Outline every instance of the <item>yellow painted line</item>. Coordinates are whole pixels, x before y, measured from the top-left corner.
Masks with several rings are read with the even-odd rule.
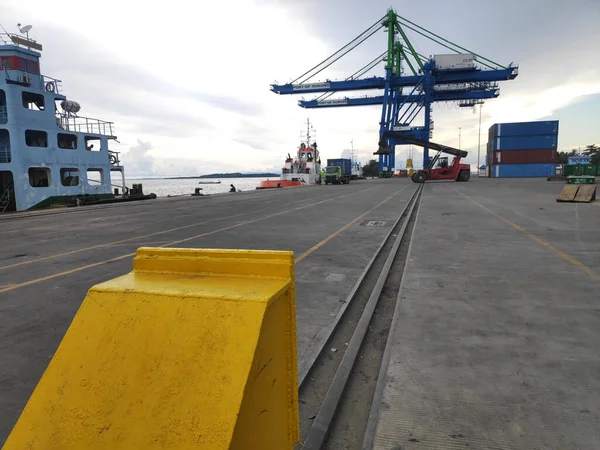
[[[82,248],[66,252],[51,255],[4,266],[0,266],[0,271],[21,266],[35,263],[70,255],[92,250],[126,243],[137,240],[178,231],[196,226],[203,225],[213,222],[250,214],[258,212],[255,210],[249,213],[242,213],[218,218],[169,229],[125,239],[97,245]],[[305,199],[290,203],[290,205],[310,200],[311,199]],[[54,232],[50,232],[45,234],[50,234]]]
[[[130,257],[135,256],[135,252],[131,253],[107,260],[102,261],[84,266],[77,267],[77,268],[62,272],[57,273],[18,284],[14,284],[4,288],[0,288],[0,293],[16,290],[16,289],[39,283],[45,281],[64,276],[84,270]]]
[[[217,230],[213,231],[171,242],[167,244],[160,246],[161,247],[180,244],[195,239],[202,237],[242,226],[248,224],[253,223],[270,218],[282,215],[291,212],[311,207],[320,204],[325,203],[345,197],[350,195],[354,195],[355,191],[351,193],[345,194],[340,196],[306,205],[289,210],[269,215],[262,218],[252,220],[243,222],[236,224]],[[378,186],[373,187],[359,192],[365,192],[369,190],[373,189]]]
[[[336,200],[351,195],[355,195],[359,192],[366,192],[380,186],[376,186],[360,191],[355,191],[339,196],[280,212],[268,215],[260,218],[238,223],[233,225],[208,232],[203,233],[183,239],[169,242],[158,247],[165,247],[179,244],[203,237],[232,229],[274,217]],[[5,287],[0,289],[0,293],[8,292],[45,281],[68,275],[109,263],[135,256],[135,252],[101,261],[54,274]]]
[[[367,215],[375,210],[408,187],[408,186],[393,194],[385,199],[377,205],[371,209],[362,214],[333,233],[325,238],[305,252],[296,258],[295,261],[297,263],[299,262],[321,247],[344,231]]]
[[[123,243],[111,244],[110,247],[125,247],[133,245],[144,247],[154,247],[162,244],[166,244],[170,241],[141,241],[143,242],[129,243]]]
[[[158,235],[172,232],[196,226],[202,225],[219,220],[232,218],[245,214],[243,213],[234,215],[196,223],[188,225],[160,231],[144,235],[141,235],[130,238],[103,244],[100,244],[71,251],[56,254],[44,257],[4,266],[0,266],[0,270],[4,270],[25,265],[71,255],[86,251],[125,243]]]
[[[461,195],[500,220],[516,229],[533,240],[540,245],[552,251],[560,257],[565,260],[576,266],[593,279],[600,281],[600,275],[580,261],[555,247],[548,242],[541,238],[526,230],[520,226],[501,216],[492,210],[454,188],[451,188]]]

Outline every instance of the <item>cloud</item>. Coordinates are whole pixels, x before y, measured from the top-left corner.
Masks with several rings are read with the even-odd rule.
[[[4,25],[27,18],[35,26],[31,34],[44,45],[42,68],[46,74],[62,79],[68,96],[82,104],[81,114],[115,121],[120,143],[113,148],[126,154],[140,143],[153,143],[141,156],[152,158],[152,173],[195,170],[218,171],[227,166],[236,171],[262,170],[266,167],[280,167],[287,152],[294,152],[307,116],[315,126],[322,159],[339,157],[353,139],[360,159],[369,159],[376,148],[381,108],[375,107],[304,110],[296,106],[300,96],[278,96],[268,90],[272,82],[286,83],[332,54],[385,14],[390,2],[375,0],[369,3],[359,0],[234,0],[228,3],[213,3],[208,10],[202,3],[170,0],[167,7],[156,7],[140,0],[108,0],[90,16],[86,6],[77,0],[64,0],[59,9],[41,0],[30,0],[25,8],[20,0],[3,0],[0,10]],[[430,8],[413,9],[403,15],[428,29],[505,65],[514,60],[521,66],[518,79],[501,83],[501,96],[484,104],[481,129],[499,121],[549,119],[569,105],[569,118],[583,113],[579,107],[596,89],[600,71],[590,64],[590,55],[600,41],[597,0],[577,0],[548,4],[547,0],[506,0],[498,4],[460,0],[449,2],[432,0]],[[458,127],[462,127],[462,148],[476,149],[480,111],[441,108],[447,105],[434,105],[434,141],[458,146]],[[348,55],[318,75],[315,80],[345,78],[385,50],[387,35],[381,31]],[[426,55],[444,52],[439,46],[408,31],[418,51]],[[594,140],[592,127],[576,135],[565,134],[564,146]],[[149,169],[126,161],[126,171]],[[384,74],[381,65],[371,74]]]
[[[152,145],[148,142],[138,140],[136,145],[130,148],[128,152],[122,155],[121,159],[127,164],[128,173],[135,175],[150,176],[156,174],[154,168],[154,159],[150,152]]]
[[[50,49],[47,56],[49,70],[68,80],[67,94],[78,97],[85,96],[87,106],[97,110],[109,112],[128,121],[132,118],[131,122],[135,125],[128,128],[143,134],[153,132],[170,136],[187,136],[199,129],[206,130],[213,128],[210,119],[210,112],[215,109],[244,114],[250,112],[261,114],[261,107],[258,103],[223,95],[192,90],[168,82],[148,71],[126,63],[111,59],[111,54],[94,46],[92,42],[79,33],[50,26],[45,31],[47,38],[46,47]],[[60,55],[68,51],[71,57],[65,61]],[[189,108],[181,108],[182,103]]]
[[[236,166],[218,161],[205,161],[189,158],[172,158],[157,156],[169,152],[160,152],[160,149],[155,149],[151,143],[146,141],[138,140],[136,144],[130,147],[129,150],[121,155],[121,160],[126,168],[126,174],[127,178],[144,177],[175,176],[193,176],[216,172],[228,172],[237,171]]]

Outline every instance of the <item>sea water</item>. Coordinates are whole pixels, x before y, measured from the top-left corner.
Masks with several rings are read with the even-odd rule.
[[[239,191],[255,190],[259,183],[268,178],[252,178],[195,179],[127,179],[126,184],[130,189],[133,184],[142,184],[144,194],[149,194],[153,193],[160,197],[187,195],[193,194],[196,188],[201,188],[201,194],[213,194],[229,192],[231,183]],[[199,184],[199,182],[206,182],[211,183],[221,181],[221,184]],[[112,184],[117,185],[118,183],[115,179]],[[273,177],[272,179],[279,179],[279,177]]]

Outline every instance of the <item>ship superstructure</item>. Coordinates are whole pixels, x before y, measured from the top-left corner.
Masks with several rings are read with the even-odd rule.
[[[321,177],[321,163],[320,154],[314,139],[314,129],[310,123],[309,119],[307,119],[306,126],[306,133],[301,133],[301,143],[298,148],[295,156],[287,154],[281,176],[280,180],[266,180],[261,182],[257,188],[258,189],[290,187],[308,184],[320,184],[322,180]]]
[[[113,197],[111,178],[117,178],[120,186],[125,190],[124,168],[120,164],[118,152],[109,151],[109,142],[116,139],[113,123],[78,115],[81,108],[77,102],[67,99],[63,92],[60,80],[43,75],[40,69],[41,45],[28,37],[31,26],[20,28],[21,34],[2,34],[0,45],[0,213],[8,211],[19,211],[74,203],[87,198],[100,199]]]

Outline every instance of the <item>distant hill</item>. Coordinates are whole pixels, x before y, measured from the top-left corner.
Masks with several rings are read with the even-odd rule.
[[[269,173],[215,173],[216,174],[201,175],[197,176],[173,177],[166,178],[169,179],[199,179],[230,178],[254,178],[275,177],[279,177],[281,174]]]

